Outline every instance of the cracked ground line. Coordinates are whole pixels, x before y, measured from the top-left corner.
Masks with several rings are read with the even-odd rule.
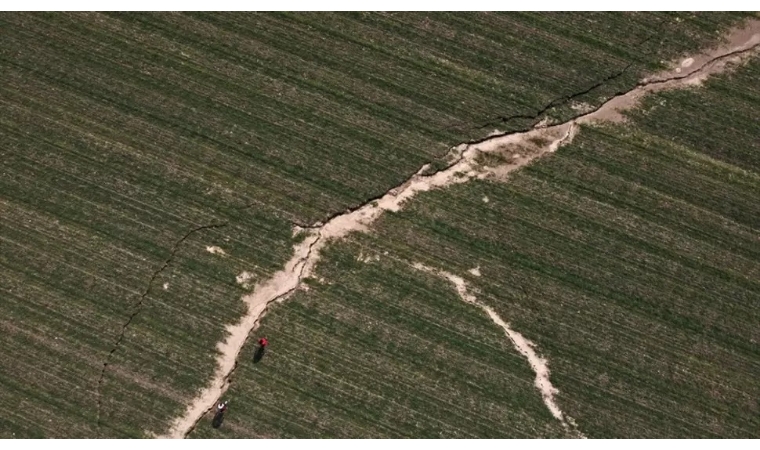
[[[224,345],[234,345],[236,349],[235,353],[235,357],[231,360],[233,364],[231,368],[224,377],[220,386],[218,395],[214,395],[214,398],[208,406],[197,418],[185,435],[189,434],[197,425],[202,417],[213,408],[221,396],[229,387],[232,381],[232,377],[238,365],[237,355],[239,355],[250,333],[257,328],[266,313],[266,309],[270,303],[283,301],[294,292],[299,287],[300,283],[304,276],[308,258],[313,248],[321,238],[321,235],[307,237],[301,244],[306,247],[306,255],[298,260],[293,267],[293,272],[297,272],[297,276],[298,282],[288,288],[285,292],[268,299],[262,294],[255,298],[252,294],[243,298],[248,301],[249,308],[253,308],[254,312],[259,311],[250,327],[245,323],[241,323],[239,326],[247,327],[249,331],[242,339],[236,342],[228,340],[219,349],[223,355],[225,350]],[[277,280],[274,276],[269,280],[273,282]],[[233,336],[235,331],[230,331]],[[208,397],[213,396],[209,392]]]
[[[174,422],[168,434],[160,437],[179,438],[186,436],[209,410],[214,407],[217,401],[229,387],[231,377],[237,365],[237,358],[249,335],[256,327],[270,303],[281,300],[293,293],[299,286],[304,274],[310,256],[314,248],[321,239],[321,234],[311,234],[295,246],[295,255],[285,265],[284,269],[273,274],[271,278],[256,285],[253,292],[242,298],[249,309],[239,324],[227,326],[228,337],[216,346],[220,355],[212,384],[203,391],[186,410],[185,414]]]
[[[607,76],[603,79],[584,89],[562,96],[554,98],[543,107],[533,114],[518,114],[507,116],[497,116],[490,121],[484,124],[472,128],[481,129],[498,125],[505,125],[514,120],[532,120],[537,121],[530,127],[535,127],[540,121],[542,116],[554,108],[565,106],[577,98],[587,95],[622,76],[636,63],[630,61],[625,67]],[[656,36],[656,32],[649,35],[633,46],[638,49],[651,40]],[[661,23],[665,19],[660,19]]]
[[[465,302],[478,307],[484,311],[495,324],[501,328],[512,343],[515,349],[526,358],[531,368],[536,374],[534,385],[541,394],[544,403],[551,413],[553,417],[559,421],[567,431],[584,439],[586,437],[578,430],[577,425],[573,419],[562,412],[554,397],[559,392],[552,384],[549,378],[550,373],[547,360],[536,353],[534,343],[526,338],[520,333],[514,330],[490,307],[481,302],[472,294],[463,278],[443,270],[437,270],[419,263],[413,263],[412,267],[420,271],[431,274],[444,279],[452,283],[459,297]]]
[[[553,109],[564,106],[575,99],[591,93],[596,90],[624,75],[633,65],[633,63],[629,63],[622,69],[610,75],[588,87],[579,91],[559,97],[553,99],[533,114],[518,114],[507,116],[499,116],[483,125],[478,126],[473,128],[482,129],[499,125],[504,126],[515,120],[525,120],[540,121],[540,118]],[[534,126],[540,122],[534,122]]]
[[[426,164],[404,183],[354,209],[331,216],[327,221],[295,231],[309,233],[303,241],[294,245],[294,256],[270,278],[256,285],[253,292],[242,298],[249,310],[238,324],[227,326],[228,338],[218,344],[217,370],[210,384],[191,403],[184,414],[174,420],[168,433],[159,437],[184,438],[227,390],[239,354],[247,338],[256,327],[267,306],[274,301],[283,301],[299,287],[302,280],[310,276],[323,248],[329,241],[342,238],[352,232],[363,232],[386,211],[399,211],[404,203],[421,192],[466,182],[474,179],[501,178],[516,170],[572,141],[578,130],[577,125],[601,122],[618,122],[624,119],[621,112],[635,106],[644,94],[701,84],[708,76],[725,71],[729,62],[737,63],[751,54],[760,46],[760,20],[754,20],[742,29],[735,30],[728,36],[730,44],[699,56],[701,64],[693,64],[688,71],[655,76],[638,83],[633,89],[615,95],[595,109],[556,125],[536,127],[530,130],[503,133],[454,147],[453,154],[459,155],[451,165],[430,175],[422,175],[430,165]],[[488,167],[477,163],[477,157],[484,153],[497,153],[512,146],[524,148],[509,163],[495,167]]]
[[[221,228],[227,226],[227,223],[220,223],[200,226],[190,230],[178,240],[174,244],[169,256],[164,262],[161,267],[154,272],[149,281],[145,290],[136,303],[132,306],[133,311],[129,316],[127,320],[122,326],[120,333],[105,360],[98,379],[96,387],[96,396],[97,400],[96,405],[96,425],[99,429],[101,425],[102,402],[101,387],[109,364],[114,354],[122,344],[128,327],[139,313],[145,300],[152,290],[154,282],[159,276],[172,262],[184,241],[188,239],[193,234],[202,230]]]

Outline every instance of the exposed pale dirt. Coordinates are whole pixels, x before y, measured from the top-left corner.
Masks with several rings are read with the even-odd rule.
[[[217,345],[219,355],[217,362],[217,368],[211,385],[206,387],[199,396],[189,406],[183,416],[175,420],[168,434],[162,437],[175,438],[183,438],[204,414],[214,406],[217,400],[226,390],[229,384],[228,379],[236,364],[236,360],[249,334],[255,327],[259,319],[269,303],[275,301],[296,289],[302,278],[304,266],[311,252],[311,246],[320,238],[314,235],[308,237],[294,247],[294,257],[287,262],[284,269],[276,273],[269,279],[255,286],[253,293],[242,297],[249,310],[239,324],[227,326],[228,338]]]
[[[166,437],[179,438],[186,436],[205,413],[227,389],[229,376],[234,369],[237,357],[247,337],[254,329],[269,303],[283,300],[297,289],[303,279],[310,276],[320,256],[320,250],[332,240],[342,238],[352,232],[363,232],[386,211],[399,211],[406,201],[423,192],[466,182],[473,179],[504,178],[510,173],[572,141],[578,130],[577,125],[608,121],[619,121],[623,119],[621,112],[632,107],[647,93],[701,84],[704,79],[751,55],[760,46],[760,20],[754,20],[747,28],[735,31],[728,36],[728,44],[709,52],[691,57],[693,62],[686,64],[680,63],[681,73],[668,72],[645,79],[629,92],[614,97],[595,110],[580,115],[564,123],[552,125],[546,119],[531,130],[494,136],[472,144],[462,144],[452,149],[449,155],[453,161],[447,168],[429,175],[424,175],[429,166],[425,165],[403,184],[390,190],[382,197],[321,224],[306,228],[296,227],[293,234],[308,233],[306,239],[294,246],[294,255],[285,265],[284,269],[256,285],[252,294],[242,297],[249,309],[239,324],[228,326],[229,335],[225,342],[219,344],[218,368],[211,382],[188,407],[184,415],[176,419]],[[510,155],[503,163],[490,167],[477,162],[483,154]],[[534,358],[537,374],[539,380],[540,360]],[[562,413],[551,405],[552,413]],[[543,385],[547,393],[551,384]]]
[[[297,236],[302,232],[303,232],[304,228],[297,225],[294,225],[292,231],[292,237],[296,237]]]
[[[534,385],[539,391],[545,404],[553,416],[562,423],[567,430],[581,437],[585,437],[577,429],[574,422],[562,412],[554,398],[558,391],[551,383],[547,361],[536,353],[534,344],[519,333],[510,328],[509,324],[503,321],[499,315],[491,308],[478,301],[476,297],[470,292],[464,279],[458,276],[442,270],[436,270],[416,262],[413,267],[418,270],[444,278],[453,284],[458,294],[463,301],[481,308],[495,324],[502,328],[516,350],[526,358],[532,369],[536,374]]]
[[[716,48],[694,56],[686,58],[677,63],[675,69],[654,75],[641,81],[635,89],[625,94],[614,97],[603,105],[600,109],[576,119],[576,123],[585,123],[597,121],[609,121],[618,122],[624,120],[621,112],[634,107],[645,94],[683,87],[700,85],[710,76],[724,71],[731,65],[735,65],[755,53],[760,45],[760,20],[753,20],[748,22],[744,28],[735,30],[726,37],[726,43]]]
[[[361,252],[357,258],[357,261],[366,263],[370,263],[374,261],[379,261],[380,257],[376,254],[366,256],[362,253]]]
[[[724,43],[720,45],[696,55],[690,56],[682,59],[671,64],[671,69],[644,79],[642,83],[648,83],[657,80],[661,80],[672,78],[675,74],[679,77],[684,77],[703,70],[704,66],[714,60],[736,52],[740,52],[756,45],[760,44],[760,20],[750,20],[743,28],[734,30],[725,37]]]
[[[244,271],[236,276],[236,282],[246,289],[253,287],[251,281],[254,279],[255,275],[246,271]]]
[[[251,273],[246,271],[242,271],[239,275],[236,276],[236,282],[240,284],[246,283],[254,277],[255,276]]]
[[[217,255],[226,256],[226,252],[221,248],[217,246],[207,246],[206,249],[209,253],[215,254]]]

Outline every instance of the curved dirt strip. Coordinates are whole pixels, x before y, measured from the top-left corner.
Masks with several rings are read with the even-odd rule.
[[[660,74],[642,81],[633,90],[614,96],[598,108],[560,124],[547,126],[545,121],[528,131],[496,135],[470,144],[463,144],[452,149],[452,154],[457,156],[455,161],[445,169],[430,175],[422,175],[430,167],[426,164],[406,182],[388,192],[380,198],[312,227],[295,230],[308,233],[307,239],[294,246],[294,256],[271,278],[256,285],[252,294],[242,297],[249,310],[238,325],[227,326],[229,335],[225,342],[219,344],[218,368],[212,381],[188,407],[184,415],[176,419],[165,437],[181,438],[187,435],[227,388],[229,376],[234,370],[238,355],[249,334],[255,329],[268,304],[274,301],[281,301],[298,288],[302,280],[310,275],[319,258],[321,249],[331,240],[341,238],[354,231],[363,232],[386,211],[399,211],[405,202],[421,192],[466,182],[475,178],[501,178],[542,156],[555,151],[561,146],[572,141],[578,129],[577,124],[623,120],[621,112],[632,107],[646,93],[697,85],[711,75],[726,70],[728,63],[736,63],[749,56],[760,46],[760,20],[755,20],[743,29],[734,32],[728,36],[729,44],[707,53],[694,56],[685,72]],[[492,168],[479,162],[483,154],[501,155],[502,162]]]
[[[492,308],[478,301],[476,297],[468,291],[466,283],[463,278],[442,270],[436,270],[416,262],[413,267],[418,270],[444,278],[453,284],[458,294],[463,301],[481,308],[495,324],[502,328],[518,352],[525,357],[536,375],[534,384],[541,394],[545,404],[553,416],[562,423],[566,430],[573,432],[580,437],[586,438],[576,427],[574,421],[563,413],[556,402],[553,396],[559,392],[551,383],[547,361],[536,353],[534,344],[519,333],[510,328]]]

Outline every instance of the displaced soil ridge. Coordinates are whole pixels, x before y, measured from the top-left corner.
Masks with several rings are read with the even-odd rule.
[[[560,124],[550,125],[544,121],[529,130],[501,133],[454,147],[451,153],[455,159],[447,167],[431,174],[425,174],[431,165],[426,164],[402,184],[360,206],[309,227],[299,227],[296,231],[308,233],[304,240],[294,245],[294,256],[270,278],[256,285],[253,292],[242,298],[249,309],[239,323],[227,326],[228,338],[218,344],[217,370],[211,382],[191,403],[184,414],[174,420],[168,433],[161,437],[184,438],[227,390],[239,354],[250,333],[255,330],[268,305],[275,301],[283,301],[300,287],[302,281],[310,276],[320,256],[320,252],[330,241],[342,238],[352,232],[365,232],[385,211],[398,212],[404,203],[421,192],[467,182],[473,179],[501,178],[572,141],[578,130],[578,125],[602,122],[618,122],[624,120],[622,112],[636,105],[641,97],[647,93],[698,85],[711,75],[721,72],[751,55],[760,45],[760,20],[752,20],[741,29],[736,29],[727,35],[727,43],[713,50],[691,57],[692,61],[688,67],[681,64],[677,68],[641,81],[631,90],[615,95],[593,110],[576,116]],[[487,165],[488,156],[496,158],[499,162],[491,166]]]
[[[552,384],[549,378],[549,370],[547,360],[536,353],[534,343],[526,338],[520,333],[514,330],[490,307],[482,303],[471,292],[463,278],[443,270],[437,270],[419,263],[415,263],[411,266],[416,269],[445,279],[452,283],[460,298],[465,302],[478,307],[484,311],[494,323],[501,328],[512,343],[515,349],[526,358],[531,368],[536,374],[534,385],[541,394],[544,403],[554,418],[561,422],[566,431],[577,437],[586,438],[578,429],[574,420],[562,412],[554,397],[559,392]]]
[[[121,345],[124,339],[127,329],[132,322],[142,309],[143,303],[152,290],[155,281],[159,276],[173,261],[182,244],[192,235],[198,232],[206,230],[219,228],[227,226],[227,223],[212,224],[199,226],[188,231],[179,239],[175,242],[169,256],[157,270],[152,275],[144,291],[138,300],[132,307],[133,312],[128,317],[121,329],[114,344],[106,357],[97,382],[96,389],[96,425],[99,429],[101,425],[101,412],[102,408],[101,387],[104,380],[107,368],[114,354]]]

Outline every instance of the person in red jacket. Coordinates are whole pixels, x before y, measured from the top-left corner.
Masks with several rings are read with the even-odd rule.
[[[266,348],[268,344],[268,340],[264,337],[263,337],[258,340],[259,345],[254,354],[253,362],[256,363],[260,361],[263,357]]]

